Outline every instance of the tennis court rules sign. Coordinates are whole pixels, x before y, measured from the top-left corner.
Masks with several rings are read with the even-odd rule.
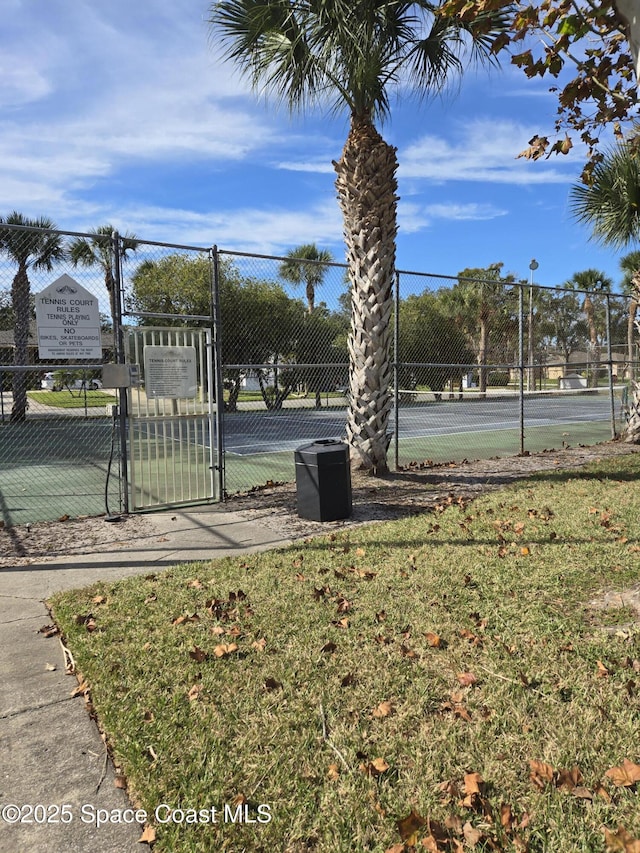
[[[35,308],[38,336],[39,358],[44,359],[90,359],[98,361],[102,360],[99,307],[98,299],[67,274],[64,274],[35,296]]]

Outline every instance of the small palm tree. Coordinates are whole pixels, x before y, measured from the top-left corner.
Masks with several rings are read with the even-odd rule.
[[[69,246],[69,256],[74,266],[99,267],[103,270],[105,286],[109,296],[111,316],[115,329],[116,307],[116,285],[113,260],[113,235],[116,229],[111,224],[105,224],[89,231],[91,236],[76,238]],[[119,243],[120,259],[124,260],[128,257],[128,253],[136,250],[139,244],[137,237],[133,234],[119,235]]]
[[[610,292],[613,284],[612,280],[599,270],[593,269],[588,269],[575,274],[563,286],[567,289],[584,291],[584,295],[581,308],[585,315],[589,333],[589,347],[591,359],[593,366],[589,373],[590,386],[596,387],[598,383],[598,377],[601,352],[601,337],[598,333],[598,325],[596,315],[596,308],[592,297],[595,292]]]
[[[319,250],[315,244],[305,244],[291,250],[287,254],[287,260],[280,265],[280,276],[287,281],[295,285],[305,284],[306,290],[307,308],[310,315],[315,307],[315,296],[316,288],[323,282],[328,264],[334,259],[328,250]]]
[[[9,258],[18,268],[12,283],[12,305],[14,320],[14,366],[24,366],[28,364],[28,342],[31,311],[30,294],[29,269],[42,269],[51,270],[55,262],[64,259],[66,252],[59,234],[50,232],[55,231],[55,225],[51,220],[45,217],[30,219],[15,211],[4,218],[0,218],[0,252]],[[10,422],[25,421],[27,406],[27,377],[25,372],[15,372],[13,379],[13,401]],[[10,228],[2,226],[20,226]]]
[[[579,221],[590,226],[593,238],[605,245],[622,248],[640,240],[640,140],[636,134],[620,142],[606,153],[600,163],[595,167],[589,185],[576,185],[571,189],[570,202],[573,216]],[[632,401],[624,440],[640,444],[640,383],[631,378]],[[636,321],[636,307],[640,297],[640,276],[628,278],[628,284],[635,288],[630,307],[633,311],[633,322]],[[633,342],[628,340],[628,348],[633,352]]]
[[[229,58],[250,78],[254,88],[272,94],[292,111],[303,111],[317,103],[350,115],[350,129],[340,159],[333,164],[337,173],[336,188],[342,213],[351,288],[352,319],[349,337],[350,385],[347,431],[353,465],[372,473],[386,473],[389,436],[387,427],[392,405],[391,329],[397,224],[397,150],[383,139],[375,124],[390,116],[392,94],[413,90],[422,99],[440,92],[455,74],[463,70],[465,57],[495,64],[494,44],[507,25],[504,13],[479,11],[472,21],[440,15],[440,2],[399,3],[388,0],[328,0],[318,3],[307,0],[219,0],[212,5],[210,21]]]

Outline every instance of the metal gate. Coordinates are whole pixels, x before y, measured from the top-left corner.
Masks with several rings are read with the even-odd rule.
[[[128,435],[129,483],[132,511],[219,500],[216,475],[218,446],[214,413],[214,380],[212,330],[201,328],[165,328],[145,326],[124,329],[126,363],[140,365],[140,385],[128,389]]]

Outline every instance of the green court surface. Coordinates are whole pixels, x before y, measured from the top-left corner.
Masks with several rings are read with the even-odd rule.
[[[517,455],[520,451],[519,431],[513,429],[462,432],[454,435],[441,435],[424,438],[400,438],[398,460],[401,466],[417,461],[430,460],[435,463],[492,458]],[[226,491],[229,496],[270,482],[291,482],[295,480],[295,465],[293,451],[239,456],[228,454],[226,458]],[[597,444],[611,439],[611,428],[607,422],[581,423],[525,428],[525,451],[532,453],[572,446]],[[389,465],[393,467],[395,449],[393,442],[389,450]]]
[[[111,420],[104,418],[59,418],[51,420],[32,419],[20,424],[0,424],[0,519],[8,527],[20,524],[55,520],[63,516],[72,517],[98,515],[105,512],[105,489],[111,441]],[[120,509],[116,459],[109,487],[109,507],[112,512]]]
[[[106,418],[60,418],[51,420],[34,419],[22,424],[0,424],[0,518],[7,526],[57,519],[65,515],[72,517],[103,514],[105,510],[104,494],[111,441],[111,421]],[[187,445],[172,450],[172,465],[160,456],[141,467],[141,461],[133,462],[132,477],[135,486],[131,507],[143,504],[185,504],[211,499],[211,478],[209,468],[194,460],[194,448]],[[519,453],[519,432],[514,429],[493,429],[447,435],[399,439],[399,465],[429,460],[435,463],[515,455]],[[294,454],[291,450],[242,456],[229,453],[226,457],[226,492],[228,497],[271,483],[295,481]],[[531,452],[561,448],[565,446],[592,445],[612,438],[608,422],[581,422],[573,424],[525,428],[525,450]],[[121,510],[116,458],[109,488],[109,507],[112,512]],[[389,454],[390,466],[394,463],[395,447],[392,443]]]

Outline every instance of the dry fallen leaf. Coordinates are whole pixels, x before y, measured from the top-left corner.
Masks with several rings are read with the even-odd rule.
[[[151,845],[155,842],[156,838],[156,834],[155,830],[151,825],[146,825],[144,830],[141,836],[138,840],[138,843],[143,843]]]
[[[442,642],[441,637],[437,634],[429,631],[425,633],[425,637],[429,646],[433,648],[442,648]]]
[[[373,776],[379,776],[388,770],[390,765],[381,757],[378,757],[366,764],[359,765],[361,770],[368,775]]]
[[[463,686],[471,686],[477,683],[478,680],[474,673],[469,672],[458,673],[457,678],[458,682]]]
[[[426,823],[425,819],[423,818],[413,810],[406,817],[397,821],[397,825],[399,833],[404,842],[406,841],[416,834]]]
[[[603,827],[605,839],[605,844],[607,853],[640,853],[640,840],[635,838],[620,825],[615,833],[614,833]]]
[[[566,790],[572,792],[577,788],[581,786],[583,781],[583,777],[578,767],[574,766],[571,770],[561,769],[558,771],[557,778],[555,783],[557,788]]]
[[[544,762],[537,760],[532,760],[529,762],[530,768],[530,779],[534,785],[540,790],[544,790],[545,786],[553,782],[555,776],[555,772],[552,766]]]
[[[238,650],[238,645],[235,643],[231,643],[227,644],[220,644],[214,647],[213,653],[216,657],[221,658],[229,655]]]
[[[483,837],[483,833],[472,825],[468,820],[463,827],[463,832],[466,844],[472,848],[478,844]]]
[[[474,772],[465,773],[464,778],[464,791],[466,795],[480,793],[480,785],[482,785],[484,781],[480,773]]]
[[[372,716],[377,719],[381,719],[386,717],[390,715],[393,711],[393,706],[391,702],[387,700],[385,700],[378,705],[372,712]]]
[[[252,643],[252,647],[261,652],[265,650],[267,643],[266,638],[263,637],[258,640]]]
[[[606,771],[605,776],[611,779],[614,785],[621,787],[630,787],[640,781],[640,765],[636,764],[625,758],[622,765],[613,767]]]
[[[196,701],[199,697],[202,690],[202,686],[197,684],[192,686],[187,695],[189,701]]]
[[[202,649],[197,646],[194,646],[193,650],[189,651],[189,656],[198,663],[202,662],[208,658],[208,653]]]
[[[335,781],[339,778],[340,772],[339,765],[335,763],[330,764],[326,774],[327,778],[331,781]]]
[[[87,682],[83,679],[77,686],[70,694],[71,698],[74,698],[81,695],[86,695],[89,691],[89,686]]]

